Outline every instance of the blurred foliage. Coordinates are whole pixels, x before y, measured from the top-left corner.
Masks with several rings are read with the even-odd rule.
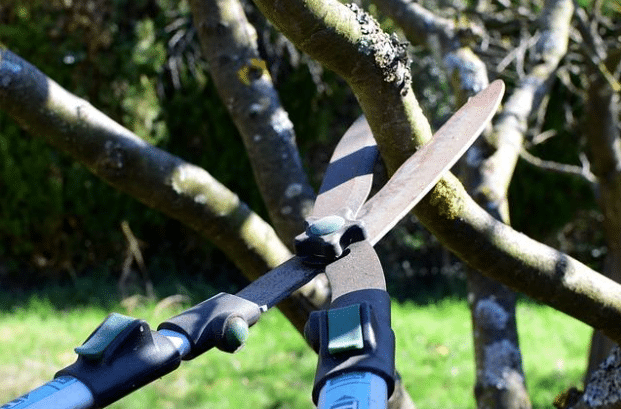
[[[263,216],[267,217],[238,134],[207,73],[186,1],[148,0],[3,0],[0,4],[0,43],[34,64],[68,90],[80,96],[146,140],[208,170]],[[79,281],[86,274],[108,280],[119,275],[127,247],[119,225],[125,219],[140,242],[151,277],[189,274],[222,280],[232,268],[231,263],[188,228],[166,218],[102,183],[84,168],[18,128],[5,114],[0,115],[0,281],[32,285],[42,278]],[[355,99],[342,80],[297,51],[280,33],[276,33],[249,2],[244,4],[249,18],[258,30],[260,49],[269,66],[284,105],[296,127],[298,143],[312,182],[317,186],[335,142],[360,112]],[[601,241],[601,237],[576,232],[586,225],[592,230],[593,224],[579,222],[584,216],[594,220],[589,210],[595,205],[587,184],[569,176],[550,174],[520,163],[510,192],[513,225],[535,238],[560,245],[569,243],[568,235],[558,236],[558,230]],[[393,289],[404,296],[425,287],[432,296],[465,292],[459,263],[412,219],[401,223],[378,247]],[[418,48],[412,50],[414,89],[435,130],[452,112],[448,83],[436,57]],[[558,129],[556,138],[534,148],[533,154],[565,162],[576,162],[581,145],[567,125],[564,115],[569,93],[560,85],[550,99],[543,129]],[[601,244],[595,243],[586,249],[566,244],[565,248],[583,255],[596,265],[601,259]],[[386,18],[379,20],[386,30],[395,30],[394,22]],[[509,86],[516,79],[504,77]]]

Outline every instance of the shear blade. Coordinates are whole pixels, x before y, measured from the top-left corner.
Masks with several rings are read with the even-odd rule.
[[[364,221],[368,239],[372,244],[376,243],[430,191],[440,179],[458,160],[479,136],[498,108],[504,93],[504,83],[500,80],[496,80],[485,89],[473,97],[444,124],[427,144],[423,146],[398,169],[382,189],[365,204],[358,214],[358,218]]]
[[[366,200],[372,186],[373,170],[378,153],[374,138],[366,120],[362,117],[353,123],[341,139],[335,149],[326,172],[317,198],[312,211],[311,218],[317,219],[342,213],[343,209],[348,209],[351,217],[355,216]]]
[[[373,137],[366,121],[363,117],[353,124],[337,147],[326,173],[323,184],[312,215],[316,217],[325,217],[339,214],[345,208],[351,210],[353,214],[363,221],[366,226],[367,240],[350,244],[341,258],[324,266],[333,289],[333,299],[357,289],[377,288],[386,289],[380,263],[372,246],[378,241],[408,212],[415,206],[476,139],[497,110],[504,92],[504,84],[500,79],[472,98],[440,128],[431,141],[421,148],[401,166],[378,193],[362,206],[371,188],[373,167],[376,155]],[[313,266],[303,263],[300,257],[293,258],[256,280],[236,295],[270,309],[323,270],[323,265]]]

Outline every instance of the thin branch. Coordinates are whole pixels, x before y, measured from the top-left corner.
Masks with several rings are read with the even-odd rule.
[[[564,164],[552,161],[544,160],[533,155],[529,152],[523,149],[520,153],[520,157],[530,164],[539,168],[557,173],[578,176],[591,183],[596,183],[597,179],[590,169],[588,162],[583,162],[583,166]]]
[[[539,145],[556,136],[557,136],[558,132],[554,129],[550,129],[545,131],[541,132],[533,137],[528,143],[524,143],[526,147],[530,147],[534,146]]]
[[[532,48],[539,40],[539,35],[535,34],[527,39],[521,38],[518,46],[511,49],[503,59],[496,64],[495,71],[498,72],[503,72],[514,60],[516,65],[516,71],[520,79],[524,77],[526,74],[524,70],[524,62],[526,58],[527,50]]]
[[[594,66],[608,83],[614,92],[621,92],[621,84],[617,79],[615,74],[618,67],[616,66],[610,70],[605,61],[608,54],[605,43],[597,31],[597,21],[590,22],[585,10],[577,5],[575,15],[578,22],[578,28],[584,40],[581,44],[586,50],[587,57],[586,60]]]

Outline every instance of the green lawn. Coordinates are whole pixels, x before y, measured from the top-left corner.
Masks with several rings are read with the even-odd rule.
[[[251,331],[248,345],[238,354],[230,355],[217,351],[212,351],[190,362],[186,362],[176,371],[111,406],[115,408],[232,408],[236,409],[311,408],[310,394],[316,358],[298,334],[277,311],[270,311]],[[445,300],[432,305],[393,304],[393,325],[397,338],[397,366],[418,408],[473,408],[472,388],[474,369],[469,314],[465,301]],[[58,311],[47,302],[33,299],[26,306],[0,313],[0,405],[50,379],[57,370],[73,361],[75,357],[73,351],[109,312],[100,308],[80,308]],[[587,342],[591,332],[587,326],[551,309],[531,303],[520,303],[519,308],[519,324],[528,387],[535,408],[549,408],[555,395],[573,385],[579,385],[586,358]],[[132,316],[144,318],[153,326],[179,311],[170,309],[160,310],[147,305],[131,312]],[[129,313],[120,306],[114,310],[125,314]]]

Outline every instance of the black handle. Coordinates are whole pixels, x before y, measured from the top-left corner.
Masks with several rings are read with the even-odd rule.
[[[312,312],[305,329],[305,335],[319,356],[312,398],[317,405],[320,391],[330,378],[349,372],[371,372],[382,377],[387,383],[387,397],[393,393],[395,381],[395,338],[390,323],[390,297],[386,291],[377,289],[367,289],[348,293],[334,300],[329,310]]]

